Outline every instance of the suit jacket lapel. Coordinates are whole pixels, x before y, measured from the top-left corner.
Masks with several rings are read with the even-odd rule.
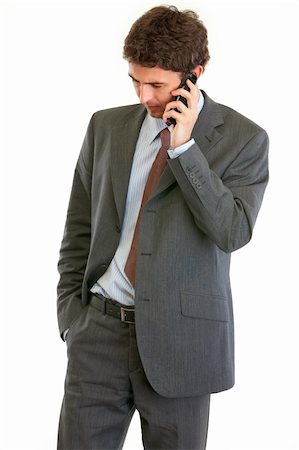
[[[133,105],[131,109],[128,110],[128,114],[124,117],[120,116],[120,122],[113,127],[111,134],[111,177],[115,202],[119,218],[119,225],[121,226],[123,219],[125,205],[131,170],[134,153],[140,129],[146,113],[145,108],[141,105]]]
[[[199,147],[203,154],[207,154],[222,138],[222,134],[218,132],[216,128],[224,123],[223,117],[219,105],[212,100],[204,91],[201,91],[204,96],[205,101],[204,106],[202,110],[194,127],[193,131],[192,136]]]

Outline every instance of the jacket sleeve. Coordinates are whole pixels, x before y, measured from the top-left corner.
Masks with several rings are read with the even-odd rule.
[[[268,180],[268,150],[269,142],[267,134],[264,130],[260,129],[243,147],[235,158],[228,166],[221,178],[214,172],[210,168],[207,160],[196,143],[188,150],[179,157],[169,161],[169,165],[180,187],[185,200],[199,229],[207,235],[221,249],[226,252],[231,252],[245,245],[251,238],[253,229]]]
[[[58,321],[61,337],[65,330],[69,328],[72,322],[80,314],[82,307],[81,292],[82,294],[82,284],[90,248],[91,232],[91,186],[93,139],[93,124],[91,118],[86,134],[75,170],[65,226],[58,264],[58,270],[60,277],[57,288],[57,299]]]

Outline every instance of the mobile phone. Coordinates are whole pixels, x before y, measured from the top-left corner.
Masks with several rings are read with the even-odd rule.
[[[193,73],[189,73],[182,81],[179,87],[180,88],[182,88],[188,91],[189,92],[190,90],[186,83],[188,79],[194,84],[196,84],[197,80],[197,78],[195,74]],[[175,100],[178,101],[178,100],[183,102],[182,103],[186,106],[188,106],[186,98],[180,95],[178,96],[177,96]],[[173,124],[174,125],[176,124],[176,120],[172,117],[170,117],[167,122],[168,127],[169,126]],[[173,109],[178,112],[180,112],[177,108]]]

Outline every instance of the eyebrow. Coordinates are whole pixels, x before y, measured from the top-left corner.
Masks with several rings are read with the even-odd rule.
[[[167,84],[164,82],[158,81],[154,81],[152,82],[148,82],[143,84],[152,85],[163,85]],[[134,81],[139,82],[139,80],[135,79],[130,73],[128,74],[130,78]]]

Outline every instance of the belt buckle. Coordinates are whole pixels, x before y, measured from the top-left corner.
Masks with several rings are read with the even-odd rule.
[[[120,316],[121,321],[127,323],[131,324],[135,324],[135,321],[127,320],[127,318],[126,316],[128,311],[134,312],[134,309],[132,309],[126,308],[121,306],[120,309],[120,314],[121,318]]]

